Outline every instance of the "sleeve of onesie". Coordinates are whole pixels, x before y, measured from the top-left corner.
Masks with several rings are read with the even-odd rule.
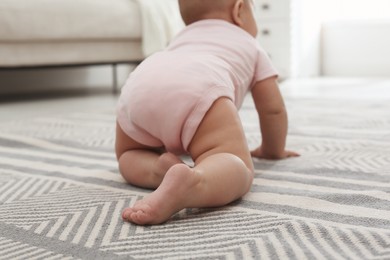
[[[257,58],[256,65],[254,73],[254,77],[253,79],[252,86],[257,82],[273,76],[278,76],[278,72],[277,71],[273,65],[268,55],[264,49],[261,46],[257,45],[258,46],[257,51]]]

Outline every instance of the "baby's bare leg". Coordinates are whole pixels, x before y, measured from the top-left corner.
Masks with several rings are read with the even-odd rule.
[[[170,153],[166,153],[160,154],[159,153],[147,150],[131,150],[125,152],[119,159],[119,169],[121,174],[127,182],[133,185],[145,188],[155,189],[160,185],[166,173],[172,165],[183,162],[180,159],[174,155]]]
[[[157,188],[161,183],[165,174],[171,166],[178,163],[183,163],[180,159],[171,153],[161,152],[160,149],[150,147],[140,144],[125,134],[117,123],[116,138],[116,152],[119,164],[119,169],[121,174],[128,183],[145,188]]]
[[[217,100],[206,115],[198,129],[191,143],[189,150],[195,162],[195,167],[191,169],[186,164],[176,164],[169,169],[157,190],[136,203],[133,207],[125,210],[122,215],[124,219],[137,224],[158,224],[166,221],[175,213],[185,208],[200,207],[213,207],[225,205],[239,198],[249,191],[253,177],[253,166],[243,130],[236,109],[231,101],[225,98]]]

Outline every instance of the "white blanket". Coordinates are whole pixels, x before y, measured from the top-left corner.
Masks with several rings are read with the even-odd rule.
[[[184,26],[184,25],[179,12],[178,0],[137,0],[140,7],[142,19],[142,35],[143,39],[142,46],[144,55],[148,56],[157,51],[161,50],[166,47],[169,42]]]

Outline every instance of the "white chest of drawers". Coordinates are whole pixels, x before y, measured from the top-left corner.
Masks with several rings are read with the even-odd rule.
[[[291,0],[255,0],[255,12],[258,29],[258,40],[260,44],[267,52],[272,60],[274,65],[278,71],[281,79],[288,77],[291,73],[291,61],[292,57],[291,50],[292,43],[291,38]]]

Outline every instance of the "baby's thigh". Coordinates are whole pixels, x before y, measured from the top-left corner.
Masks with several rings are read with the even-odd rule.
[[[161,153],[165,151],[163,147],[153,147],[141,144],[130,137],[123,131],[118,122],[116,124],[116,132],[115,149],[117,158],[118,158],[125,152],[131,150],[151,150],[156,152]]]
[[[201,122],[188,148],[189,151],[193,159],[196,163],[213,154],[222,153],[231,153],[241,158],[248,168],[252,169],[253,165],[246,139],[245,135],[237,109],[231,100],[227,98],[220,98],[215,101]]]

